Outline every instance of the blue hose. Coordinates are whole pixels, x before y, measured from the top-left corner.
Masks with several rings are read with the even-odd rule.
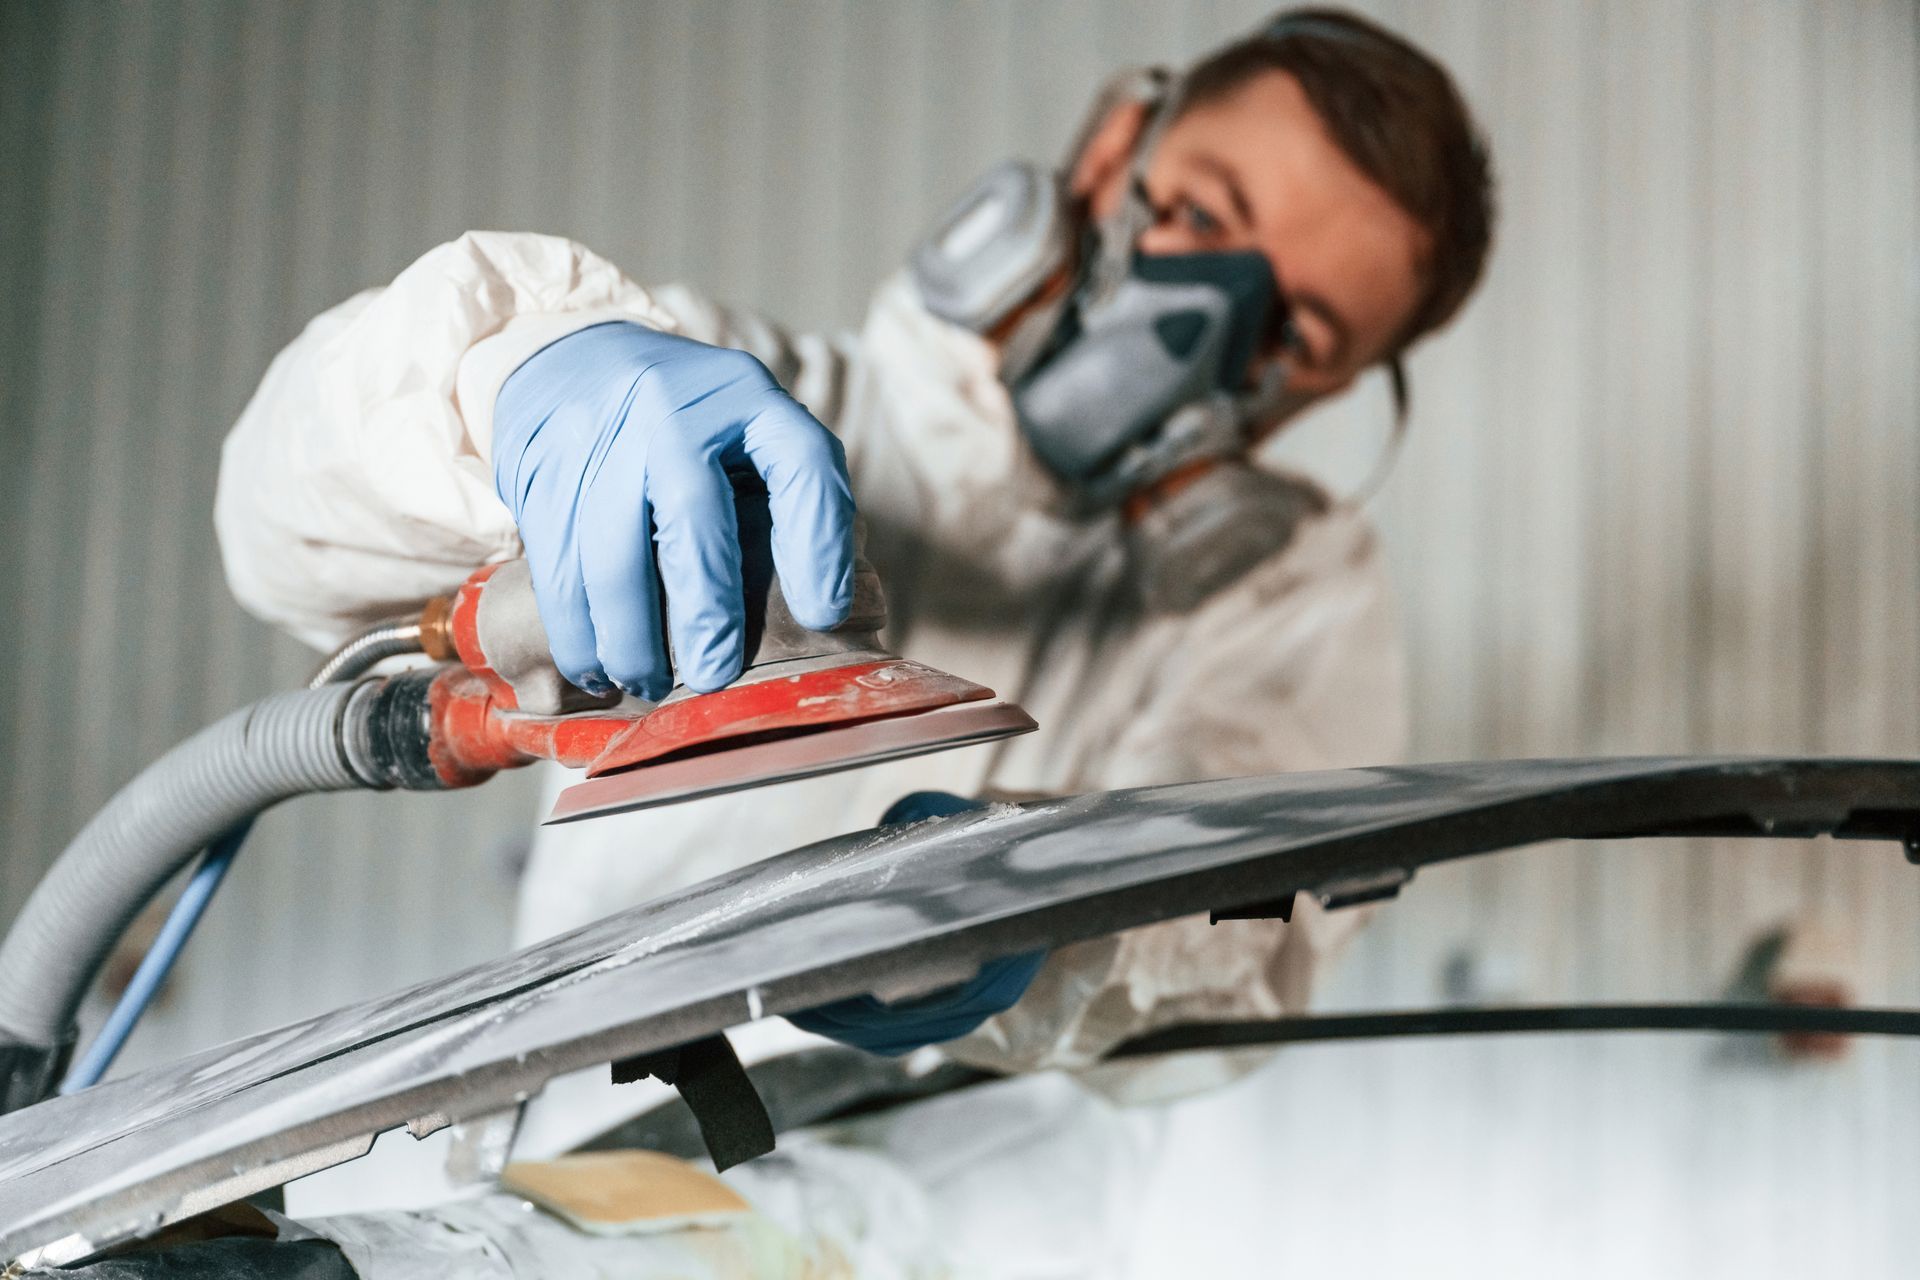
[[[226,833],[208,849],[101,1030],[70,1069],[57,1090],[62,1095],[78,1092],[98,1082],[109,1068],[169,974],[251,830],[254,819],[250,817]],[[415,619],[403,618],[377,623],[354,636],[332,654],[307,683],[309,690],[356,679],[383,660],[421,650],[421,626]]]
[[[134,1028],[164,982],[251,830],[253,820],[248,818],[219,839],[205,854],[102,1028],[59,1085],[59,1094],[67,1095],[91,1086],[100,1080],[124,1046]]]

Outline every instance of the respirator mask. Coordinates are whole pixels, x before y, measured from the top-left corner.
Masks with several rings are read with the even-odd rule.
[[[1291,410],[1277,361],[1255,385],[1248,378],[1258,356],[1284,337],[1288,321],[1270,263],[1254,250],[1142,256],[1136,242],[1156,219],[1143,179],[1158,136],[1176,112],[1164,73],[1132,73],[1108,87],[1069,156],[1069,169],[1098,123],[1124,97],[1147,102],[1150,117],[1133,157],[1126,193],[1113,214],[1094,221],[1067,194],[1065,176],[1025,162],[1007,162],[992,170],[950,209],[912,257],[911,272],[925,304],[935,315],[980,333],[994,332],[1064,270],[1071,282],[1051,300],[1031,306],[1003,339],[1001,374],[1026,441],[1082,514],[1110,509],[1163,478],[1200,460],[1239,457],[1261,429]]]
[[[1002,339],[1001,375],[1027,445],[1060,486],[1072,515],[1124,510],[1126,535],[1143,591],[1154,608],[1186,611],[1290,541],[1299,519],[1331,505],[1313,484],[1249,465],[1246,454],[1262,436],[1306,402],[1288,394],[1282,362],[1271,360],[1257,380],[1250,375],[1261,354],[1287,345],[1289,318],[1269,261],[1255,251],[1141,255],[1136,243],[1157,218],[1143,180],[1159,136],[1178,114],[1179,82],[1158,69],[1118,76],[1105,88],[1059,172],[1015,160],[992,169],[949,209],[911,257],[910,273],[927,310],[951,323]],[[1067,177],[1096,128],[1124,100],[1144,103],[1149,115],[1132,157],[1125,196],[1110,216],[1095,220],[1068,194]],[[1034,298],[1064,272],[1069,283],[1042,302]],[[1397,366],[1393,368],[1396,407],[1405,407]]]
[[[1157,218],[1143,179],[1160,135],[1178,113],[1179,84],[1162,71],[1133,71],[1109,82],[1057,174],[1022,160],[999,164],[949,209],[913,255],[910,270],[927,312],[1000,341],[1000,373],[1027,445],[1060,486],[1075,517],[1121,509],[1140,592],[1151,609],[1186,612],[1288,543],[1302,518],[1330,507],[1322,489],[1246,462],[1254,443],[1307,401],[1287,391],[1282,361],[1270,361],[1257,381],[1249,376],[1261,352],[1286,346],[1287,310],[1267,256],[1250,250],[1142,256],[1136,244]],[[1112,215],[1094,220],[1068,193],[1068,174],[1108,113],[1130,99],[1149,111],[1129,167],[1127,191]],[[1067,287],[1038,302],[1034,298],[1066,272]]]

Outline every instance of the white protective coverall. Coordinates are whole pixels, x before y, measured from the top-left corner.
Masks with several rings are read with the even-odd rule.
[[[1032,712],[1042,728],[1027,737],[538,833],[523,889],[518,941],[524,944],[791,847],[872,825],[900,795],[931,787],[964,795],[1068,793],[1232,775],[1390,763],[1405,749],[1403,660],[1377,540],[1359,512],[1337,505],[1307,519],[1260,564],[1183,615],[1144,606],[1117,517],[1073,520],[1021,437],[987,343],[926,313],[904,279],[883,286],[858,339],[793,336],[674,287],[645,290],[586,248],[552,236],[473,232],[429,252],[383,289],[368,290],[320,316],[277,358],[225,444],[215,518],[230,585],[248,609],[318,646],[456,587],[476,566],[519,554],[515,525],[495,491],[489,457],[496,391],[540,347],[585,326],[621,318],[750,352],[844,441],[868,550],[888,592],[892,649],[989,687]],[[1313,973],[1358,921],[1304,904],[1294,922],[1175,920],[1057,949],[1018,1006],[940,1051],[969,1065],[1019,1071],[1086,1068],[1117,1042],[1180,1020],[1274,1017],[1304,1007]],[[965,1274],[994,1274],[978,1257],[1046,1254],[1060,1263],[1044,1274],[1099,1274],[1126,1192],[1083,1186],[1067,1209],[1033,1192],[1047,1159],[1088,1160],[1066,1182],[1128,1177],[1094,1128],[1078,1148],[1031,1112],[1043,1097],[1092,1125],[1121,1125],[1115,1100],[1135,1101],[1224,1079],[1230,1068],[1189,1058],[1166,1067],[1127,1065],[990,1092],[1014,1099],[1006,1127],[947,1098],[930,1105],[967,1149],[930,1139],[911,1108],[896,1114],[907,1138],[876,1140],[929,1197],[947,1257]],[[517,1149],[538,1156],[563,1150],[659,1100],[639,1086],[605,1086],[603,1073],[555,1082],[531,1110]],[[773,1018],[734,1036],[749,1061],[810,1038]],[[1024,1229],[1052,1241],[1020,1244]]]

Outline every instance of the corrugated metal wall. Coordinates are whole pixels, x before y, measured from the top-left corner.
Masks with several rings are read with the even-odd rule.
[[[241,615],[224,594],[208,516],[220,438],[270,357],[307,317],[467,226],[532,227],[581,237],[644,279],[682,279],[802,325],[847,325],[938,204],[1002,154],[1053,155],[1105,68],[1191,54],[1253,22],[1259,3],[578,3],[33,4],[0,5],[0,911],[9,916],[57,845],[136,767],[215,714],[304,676],[312,657]],[[1415,358],[1417,428],[1382,506],[1414,653],[1423,757],[1683,750],[1920,751],[1920,21],[1910,0],[1790,4],[1773,0],[1386,0],[1364,5],[1444,56],[1489,124],[1504,181],[1504,234],[1486,290],[1458,327]],[[1868,1045],[1843,1069],[1784,1071],[1719,1042],[1591,1041],[1305,1049],[1191,1115],[1167,1178],[1206,1186],[1151,1225],[1141,1274],[1249,1272],[1246,1223],[1283,1223],[1260,1257],[1324,1272],[1886,1274],[1920,1242],[1906,1209],[1920,1192],[1916,1051]],[[1920,878],[1886,849],[1670,845],[1519,855],[1430,876],[1380,919],[1329,998],[1386,1005],[1436,999],[1447,971],[1502,995],[1691,996],[1722,986],[1758,928],[1815,909],[1850,921],[1871,998],[1919,1000]],[[268,819],[131,1059],[148,1060],[467,962],[500,947],[532,794],[522,778],[454,798],[346,798],[296,804]],[[1373,387],[1329,422],[1358,429],[1383,403]]]

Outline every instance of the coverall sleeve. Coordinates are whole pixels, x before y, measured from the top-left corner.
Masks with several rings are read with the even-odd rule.
[[[215,505],[216,530],[230,587],[246,609],[317,647],[332,645],[357,628],[452,589],[479,565],[513,557],[521,551],[513,520],[495,493],[490,464],[493,397],[508,374],[540,347],[588,325],[623,319],[711,341],[700,325],[709,316],[678,290],[689,324],[606,260],[568,239],[525,233],[471,232],[429,251],[383,288],[369,290],[320,315],[276,358],[225,442]]]
[[[1358,514],[1337,511],[1303,529],[1298,541],[1184,619],[1148,624],[1179,629],[1142,652],[1160,656],[1147,702],[1128,715],[1118,746],[1084,788],[1105,789],[1266,772],[1316,770],[1386,763],[1402,758],[1406,744],[1404,660],[1387,580],[1374,537]],[[1289,925],[1277,920],[1209,922],[1205,916],[1177,919],[1063,947],[1054,953],[1019,1004],[944,1049],[966,1064],[999,1071],[1087,1068],[1124,1040],[1180,1022],[1272,1018],[1304,1010],[1315,971],[1346,943],[1366,916],[1364,910],[1329,912],[1302,898]],[[1116,1091],[1135,1098],[1160,1092],[1138,1066],[1109,1077]],[[1182,1088],[1200,1083],[1188,1070]]]
[[[853,352],[852,343],[845,337],[807,333],[797,334],[756,314],[741,309],[719,305],[684,285],[670,284],[651,289],[653,300],[673,316],[681,332],[697,340],[750,353],[766,365],[776,380],[813,415],[845,440],[852,427],[845,414]]]

